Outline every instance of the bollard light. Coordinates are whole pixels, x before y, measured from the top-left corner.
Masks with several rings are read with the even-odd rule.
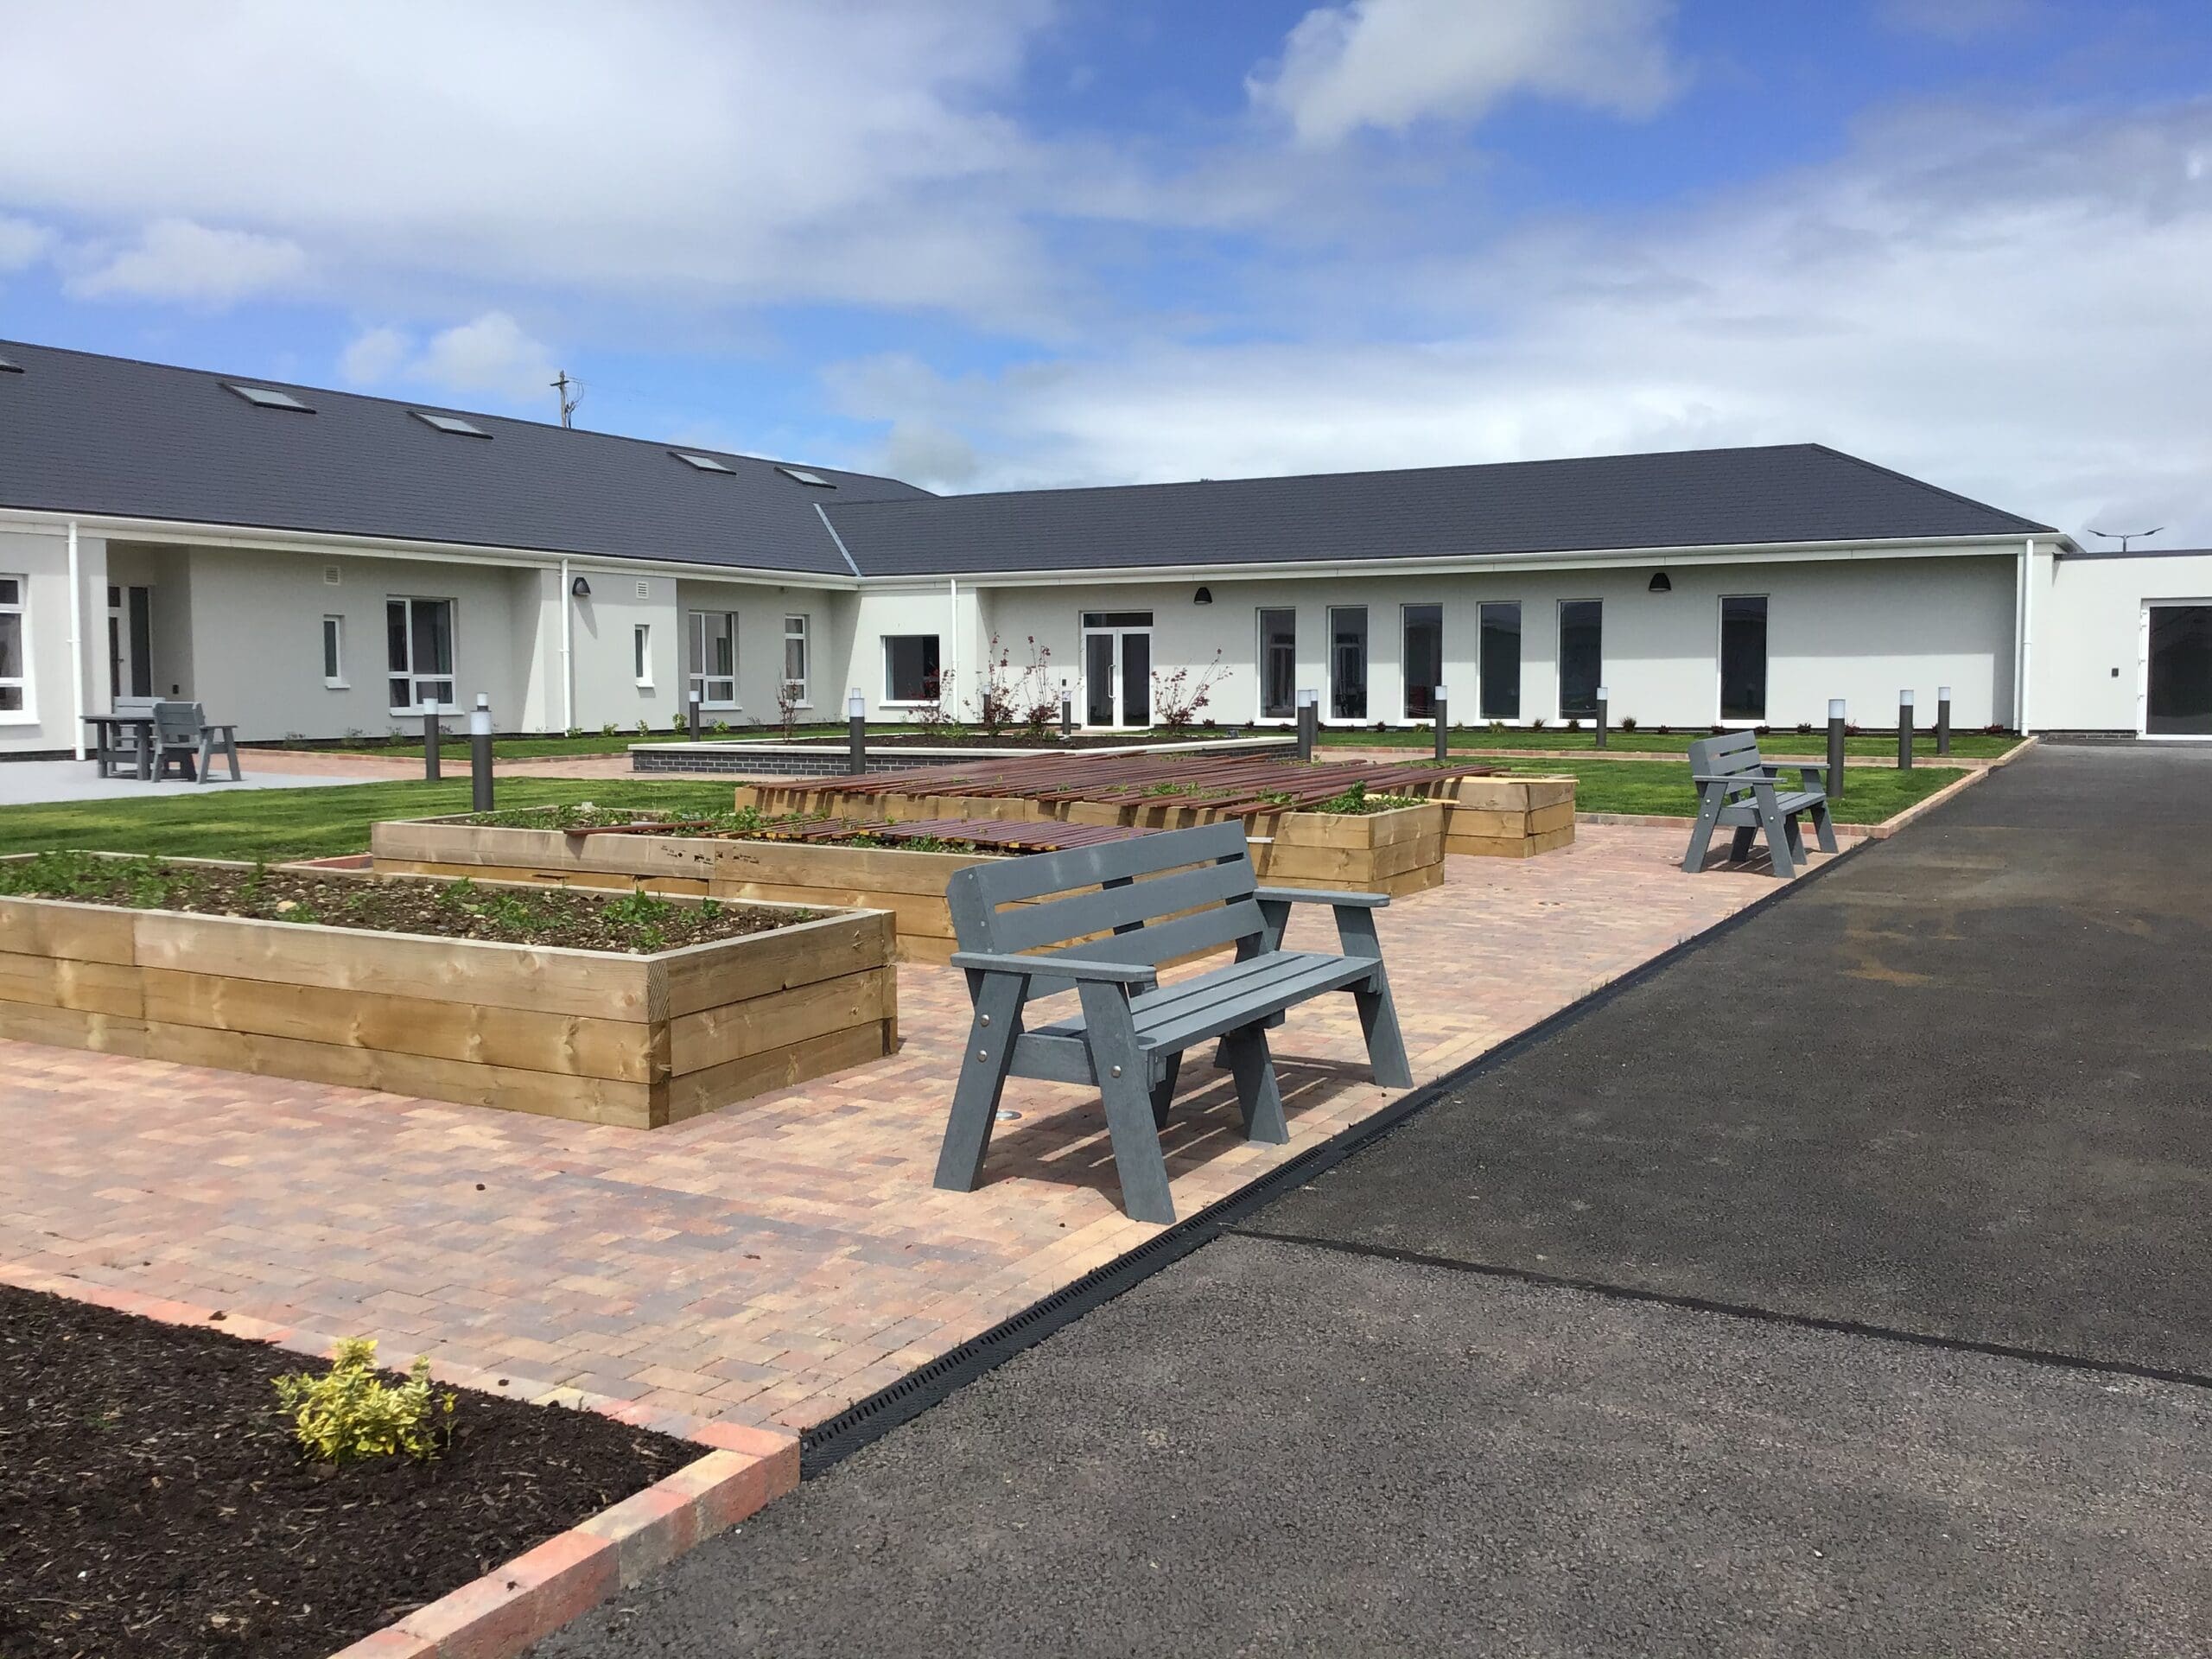
[[[1300,688],[1296,694],[1297,723],[1297,758],[1301,760],[1312,760],[1318,720],[1319,691],[1309,688]]]
[[[846,709],[848,719],[864,719],[866,709],[864,693],[856,687],[849,690]]]
[[[1440,684],[1433,688],[1434,741],[1434,759],[1440,763],[1447,758],[1447,726],[1448,685]]]
[[[854,687],[849,690],[846,706],[848,719],[848,773],[859,776],[866,772],[865,736],[866,701],[861,688]]]
[[[1596,690],[1596,728],[1594,747],[1602,749],[1608,747],[1608,732],[1610,691],[1609,687],[1601,684]]]
[[[1910,687],[1900,690],[1897,747],[1898,770],[1910,770],[1913,764],[1912,743],[1913,738],[1915,693]]]
[[[425,760],[425,778],[427,781],[439,781],[442,777],[440,747],[442,731],[439,721],[440,703],[434,696],[423,698],[424,721],[423,734]]]
[[[1951,751],[1951,711],[1952,690],[1949,686],[1940,686],[1938,690],[1937,713],[1936,728],[1936,747],[1938,756],[1948,756]]]
[[[467,719],[471,753],[472,810],[481,813],[493,810],[493,722],[486,693],[479,693]]]
[[[1840,798],[1844,786],[1847,713],[1845,699],[1830,699],[1827,707],[1827,769],[1825,791],[1831,800]]]

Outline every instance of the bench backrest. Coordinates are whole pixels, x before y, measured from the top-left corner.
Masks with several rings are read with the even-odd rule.
[[[1692,774],[1701,776],[1758,776],[1764,765],[1759,753],[1756,734],[1750,732],[1738,732],[1694,741],[1688,748]]]
[[[1150,965],[1265,934],[1267,924],[1253,895],[1256,882],[1242,824],[1227,823],[1189,830],[1158,832],[1049,854],[1025,855],[969,866],[951,875],[946,896],[961,950],[999,953],[1052,955]],[[1030,982],[1033,996],[1066,989],[1071,981],[1040,977]]]
[[[202,706],[197,702],[164,699],[154,703],[153,715],[156,737],[163,747],[198,747],[203,721]]]
[[[152,719],[156,704],[162,700],[150,696],[118,696],[112,699],[111,713],[117,716],[127,719]]]

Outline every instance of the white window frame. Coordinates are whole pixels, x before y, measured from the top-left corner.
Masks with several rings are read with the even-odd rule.
[[[0,726],[30,725],[37,723],[35,689],[33,628],[29,601],[30,588],[29,573],[0,571],[0,579],[16,582],[16,601],[0,604],[0,613],[19,617],[18,640],[22,659],[22,674],[0,680],[0,686],[20,690],[22,707],[18,709],[0,709]]]
[[[938,706],[943,701],[943,635],[941,631],[879,636],[882,696],[878,701],[880,707],[902,709],[921,709]],[[893,640],[901,639],[931,639],[937,640],[938,647],[940,686],[938,698],[900,699],[893,695],[890,647]]]
[[[810,614],[788,613],[784,619],[784,661],[780,671],[785,687],[796,683],[798,690],[794,702],[796,708],[810,709],[811,645]],[[798,640],[800,649],[801,672],[795,681],[788,673],[791,644]]]
[[[652,625],[648,623],[633,624],[633,667],[636,686],[641,689],[652,689],[653,685],[653,664],[651,646]]]
[[[459,683],[458,602],[451,596],[386,594],[386,679],[388,712],[394,716],[419,715],[426,711],[421,696],[425,683],[443,683],[454,690]],[[416,606],[440,605],[446,607],[454,659],[451,668],[444,672],[419,673],[416,671],[413,651],[415,638],[412,613]],[[408,607],[404,635],[408,661],[405,670],[391,667],[389,661],[389,607],[396,603]],[[408,681],[411,702],[404,706],[390,703],[390,682],[403,678]],[[439,699],[441,710],[457,707],[457,689],[453,696]]]
[[[324,613],[321,618],[320,643],[323,666],[322,682],[327,689],[350,690],[345,666],[345,616],[341,613]]]
[[[738,682],[741,665],[741,613],[735,610],[693,609],[687,613],[687,693],[696,697],[702,709],[739,709]],[[730,671],[727,675],[707,673],[707,621],[711,617],[726,620],[730,645]],[[709,695],[716,687],[727,687],[727,696]]]

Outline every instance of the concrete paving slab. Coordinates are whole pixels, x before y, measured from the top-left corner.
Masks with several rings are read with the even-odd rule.
[[[1565,1034],[1479,1077],[1353,1162],[1267,1211],[1265,1228],[1770,1309],[2212,1374],[2212,753],[2199,751],[2045,747],[2022,758],[1897,839],[1859,854],[1757,919],[1596,1011]]]
[[[1302,1247],[1236,1237],[1217,1243],[1003,1367],[537,1649],[546,1659],[963,1654],[2031,1655],[2201,1655],[2212,1642],[2212,1395],[2202,1389],[1656,1306]]]
[[[91,760],[59,760],[0,762],[0,806],[100,800],[137,800],[151,797],[252,789],[292,788],[336,785],[360,781],[356,776],[311,775],[261,769],[251,751],[240,751],[242,779],[230,780],[226,763],[218,760],[216,781],[206,784],[175,779],[159,781],[125,778],[99,779]]]

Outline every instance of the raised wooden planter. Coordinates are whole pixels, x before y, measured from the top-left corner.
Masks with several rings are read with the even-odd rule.
[[[886,911],[894,918],[897,960],[943,963],[955,947],[944,890],[952,872],[991,856],[677,835],[607,834],[574,836],[556,830],[472,825],[461,817],[378,823],[372,827],[372,866],[380,872],[461,876],[531,885],[626,889],[640,887],[658,893]]]
[[[896,1047],[896,987],[889,917],[875,913],[829,915],[769,932],[639,956],[23,898],[0,897],[0,1037],[636,1128],[656,1128],[888,1054]]]
[[[1466,855],[1526,858],[1571,844],[1574,838],[1576,779],[1571,776],[1497,776],[1458,779],[1446,819],[1445,851]]]

